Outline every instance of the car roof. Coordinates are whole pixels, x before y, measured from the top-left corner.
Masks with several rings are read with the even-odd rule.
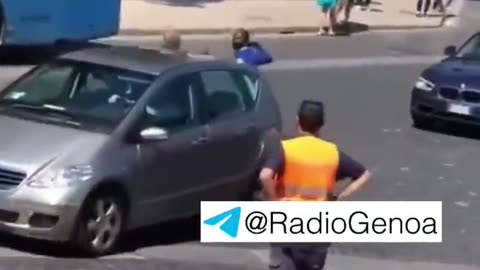
[[[97,46],[85,48],[64,54],[58,58],[68,60],[91,63],[131,70],[158,75],[164,70],[176,65],[194,62],[206,62],[210,63],[217,62],[225,63],[210,55],[190,54],[185,51],[174,52],[160,49],[157,50],[141,48],[132,46]]]

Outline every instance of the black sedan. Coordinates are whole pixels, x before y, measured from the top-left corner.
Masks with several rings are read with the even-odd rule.
[[[415,126],[424,128],[431,127],[436,121],[442,121],[453,122],[472,125],[480,125],[480,32],[470,37],[461,47],[449,46],[445,49],[446,58],[440,62],[426,69],[417,80],[412,91],[410,108],[411,116]]]

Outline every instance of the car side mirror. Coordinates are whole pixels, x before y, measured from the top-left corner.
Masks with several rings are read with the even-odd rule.
[[[456,53],[456,46],[449,46],[444,49],[444,54],[449,57],[451,57],[455,55]]]
[[[145,129],[144,129],[140,132],[140,136],[142,140],[147,141],[163,141],[168,140],[168,133],[165,129],[156,127],[150,127]]]

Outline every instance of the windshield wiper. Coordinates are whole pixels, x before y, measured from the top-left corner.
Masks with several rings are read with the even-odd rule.
[[[82,125],[77,121],[75,121],[76,116],[67,111],[64,107],[49,104],[45,104],[39,105],[31,104],[19,101],[0,100],[0,105],[6,105],[11,108],[24,110],[43,113],[45,114],[58,115],[62,117],[66,117],[68,119],[61,122],[74,125],[79,126]]]

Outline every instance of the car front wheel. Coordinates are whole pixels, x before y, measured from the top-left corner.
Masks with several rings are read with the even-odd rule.
[[[121,235],[123,231],[125,218],[125,207],[121,200],[115,195],[107,193],[98,193],[87,199],[79,215],[77,222],[77,228],[73,237],[75,245],[88,256],[100,256],[107,255],[115,249]]]

